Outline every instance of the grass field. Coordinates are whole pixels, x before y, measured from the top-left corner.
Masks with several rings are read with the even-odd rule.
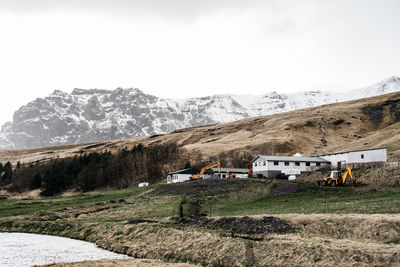
[[[321,265],[332,265],[331,256],[324,255],[324,251],[344,238],[346,244],[335,248],[335,252],[344,266],[372,261],[378,265],[388,263],[400,264],[400,256],[394,252],[400,249],[398,237],[400,233],[400,190],[391,190],[372,192],[359,192],[352,188],[327,188],[295,183],[267,181],[260,179],[231,180],[208,180],[168,185],[155,185],[150,187],[81,194],[72,196],[19,200],[0,200],[0,230],[44,233],[82,239],[94,242],[104,248],[142,258],[151,258],[174,262],[188,262],[206,265],[249,265],[252,261],[259,265],[308,265],[316,262]],[[182,226],[174,224],[172,218],[177,218],[181,199],[191,202],[198,200],[204,213],[208,213],[212,207],[212,216],[243,216],[272,215],[287,221],[295,227],[297,233],[284,235],[272,235],[261,241],[252,241],[247,239],[228,237],[229,233],[192,226]],[[140,219],[152,220],[156,223],[145,223],[133,224],[128,222]],[[349,251],[360,256],[358,262]],[[264,255],[266,249],[276,254]],[[357,224],[358,228],[347,228],[353,224]],[[340,227],[343,223],[347,226],[345,231]],[[326,214],[326,204],[328,200],[328,214]],[[295,255],[287,256],[295,250]],[[311,259],[311,254],[319,256]]]
[[[203,209],[208,210],[211,206],[213,215],[220,216],[267,214],[302,213],[306,214],[319,213],[326,213],[326,203],[328,200],[328,212],[344,214],[349,213],[359,213],[366,214],[383,213],[396,214],[400,213],[400,190],[390,190],[379,192],[356,192],[351,188],[343,188],[317,187],[306,185],[281,182],[268,182],[264,180],[250,179],[233,181],[220,188],[215,189],[210,185],[206,185],[200,190],[186,196],[187,199],[201,199],[203,203]],[[29,200],[0,200],[0,220],[7,220],[16,215],[32,216],[41,211],[50,212],[77,211],[99,206],[113,206],[110,218],[128,218],[120,213],[125,212],[139,219],[154,219],[177,215],[177,208],[179,203],[187,190],[192,190],[203,181],[189,182],[176,185],[156,185],[151,187],[116,190],[98,193],[89,193],[63,197],[52,197]]]

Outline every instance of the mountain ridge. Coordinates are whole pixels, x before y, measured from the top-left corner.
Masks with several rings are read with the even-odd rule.
[[[321,91],[308,91],[286,94],[280,94],[274,91],[261,95],[217,95],[176,100],[161,98],[145,93],[136,88],[118,88],[114,90],[96,89],[82,89],[76,88],[70,93],[56,90],[46,97],[37,99],[23,106],[14,113],[13,121],[3,125],[0,134],[0,148],[22,148],[52,146],[87,142],[112,140],[173,132],[178,129],[210,124],[230,122],[246,118],[274,114],[311,107],[383,94],[400,91],[400,78],[392,76],[371,86],[357,89],[342,93],[336,93]]]
[[[186,151],[186,158],[192,162],[212,162],[216,157],[220,158],[236,156],[246,153],[255,156],[259,154],[281,155],[288,156],[298,152],[304,155],[310,156],[344,151],[387,147],[388,161],[400,161],[400,92],[396,92],[379,96],[303,109],[271,115],[248,118],[233,122],[200,126],[176,130],[168,134],[145,136],[119,140],[84,143],[38,148],[0,150],[0,162],[10,161],[15,165],[18,161],[28,164],[58,158],[74,157],[86,153],[108,151],[116,154],[123,149],[129,149],[139,144],[146,146],[168,144],[177,145]]]

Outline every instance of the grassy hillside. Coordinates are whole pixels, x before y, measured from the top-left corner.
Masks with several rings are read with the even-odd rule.
[[[104,248],[141,258],[149,258],[172,262],[188,262],[206,265],[221,266],[250,266],[312,265],[331,266],[336,265],[347,266],[356,264],[361,265],[395,265],[400,263],[399,245],[400,225],[400,191],[394,190],[379,192],[358,192],[351,188],[320,188],[309,185],[251,179],[234,179],[230,180],[207,180],[168,185],[162,184],[144,188],[136,188],[96,193],[90,193],[66,197],[52,197],[39,199],[15,200],[0,200],[0,231],[19,231],[51,234],[87,240],[95,243]],[[211,221],[189,217],[193,208],[193,203],[197,203],[201,213],[209,215],[211,206],[212,217],[208,217]],[[227,223],[233,219],[218,216],[253,216],[254,220],[243,218],[236,222],[234,228]],[[273,220],[274,224],[261,227],[256,233],[252,224]],[[179,219],[179,206],[184,199],[183,210],[185,220]],[[276,232],[272,229],[285,225],[292,231]],[[326,205],[328,200],[328,214]],[[275,217],[262,217],[266,215]]]
[[[62,158],[77,155],[83,152],[103,151],[108,150],[112,152],[118,151],[125,147],[129,148],[139,143],[146,145],[165,143],[172,143],[182,145],[187,152],[189,158],[195,159],[200,154],[204,157],[215,156],[222,152],[227,152],[236,150],[249,152],[253,155],[261,153],[268,154],[290,155],[295,152],[299,152],[305,155],[311,155],[359,149],[380,147],[384,146],[388,148],[388,160],[400,160],[400,92],[389,94],[365,99],[310,108],[284,113],[241,120],[236,122],[183,129],[164,135],[135,138],[124,140],[43,148],[34,149],[4,150],[0,151],[0,162],[34,162],[58,157]]]
[[[0,231],[19,231],[51,234],[87,240],[107,249],[142,258],[216,266],[352,266],[356,265],[395,266],[400,264],[400,190],[400,167],[355,169],[355,176],[360,183],[369,186],[332,188],[315,187],[312,182],[325,174],[317,172],[301,175],[302,184],[258,179],[227,179],[194,181],[176,184],[155,184],[149,187],[86,193],[74,192],[73,196],[0,200]],[[297,151],[305,155],[386,146],[389,160],[400,160],[400,92],[377,97],[243,120],[230,123],[179,130],[171,134],[136,138],[125,140],[35,149],[0,151],[0,162],[24,162],[10,180],[23,186],[39,169],[44,181],[57,177],[64,182],[72,181],[76,187],[65,186],[56,192],[83,187],[104,180],[102,189],[109,189],[135,186],[137,182],[151,178],[153,182],[163,181],[166,171],[183,167],[188,159],[194,164],[201,165],[210,160],[221,159],[225,165],[246,165],[255,154],[289,155]],[[12,183],[4,187],[18,186]]]

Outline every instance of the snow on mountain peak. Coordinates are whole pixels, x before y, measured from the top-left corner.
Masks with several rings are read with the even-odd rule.
[[[75,88],[70,94],[57,90],[45,98],[39,98],[23,106],[15,112],[13,121],[3,126],[0,135],[0,148],[17,148],[47,146],[85,142],[111,140],[146,135],[167,133],[177,129],[215,123],[222,123],[255,116],[267,115],[320,105],[368,97],[393,92],[400,90],[400,78],[393,76],[371,86],[342,93],[318,91],[309,91],[284,94],[274,91],[261,95],[217,95],[177,100],[160,98],[147,94],[136,88],[118,88],[114,90],[94,89],[81,89]]]

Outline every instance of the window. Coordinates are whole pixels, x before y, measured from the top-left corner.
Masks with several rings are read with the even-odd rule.
[[[257,163],[254,163],[254,166],[257,166]]]
[[[264,160],[263,165],[266,166],[266,162]]]
[[[361,154],[361,159],[364,159],[364,154]]]
[[[306,162],[306,166],[310,166],[310,162]]]
[[[289,162],[285,162],[284,164],[285,166],[289,166]]]
[[[316,166],[320,166],[321,164],[322,163],[318,162],[317,161]]]
[[[297,166],[300,166],[300,162],[295,162],[296,167]]]
[[[279,162],[278,161],[274,161],[274,165],[277,165],[275,166],[279,165]]]

